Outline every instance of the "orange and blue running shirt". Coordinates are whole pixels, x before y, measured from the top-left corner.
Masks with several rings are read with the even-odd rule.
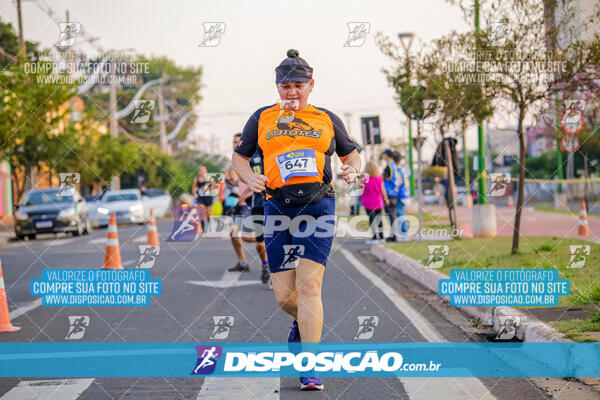
[[[342,158],[360,147],[350,139],[340,118],[326,109],[309,105],[305,110],[293,111],[280,108],[279,104],[261,107],[251,116],[244,128],[238,146],[233,150],[245,157],[251,157],[256,150],[262,155],[264,175],[270,180],[266,185],[271,189],[276,189],[286,185],[311,182],[330,183],[332,179],[331,157],[335,151]]]

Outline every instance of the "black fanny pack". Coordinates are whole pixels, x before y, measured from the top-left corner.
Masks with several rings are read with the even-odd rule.
[[[309,183],[303,183],[288,185],[275,189],[266,188],[266,193],[278,200],[286,207],[296,207],[318,202],[324,197],[335,197],[335,192],[330,183],[307,182]]]

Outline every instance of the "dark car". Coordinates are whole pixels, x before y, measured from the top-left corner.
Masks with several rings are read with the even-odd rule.
[[[91,232],[86,202],[77,191],[62,191],[58,188],[51,189],[31,190],[25,194],[24,200],[15,213],[15,233],[17,238],[21,240],[26,236],[30,239],[35,239],[36,235],[42,233],[70,232],[75,236]]]

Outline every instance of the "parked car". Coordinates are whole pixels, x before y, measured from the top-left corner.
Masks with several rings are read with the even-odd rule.
[[[91,203],[100,201],[101,197],[101,195],[86,195],[84,197],[89,207],[90,203]]]
[[[35,239],[37,234],[46,233],[71,232],[75,236],[90,232],[91,230],[87,207],[85,199],[76,191],[69,195],[60,192],[59,188],[31,190],[26,193],[22,204],[16,207],[14,228],[16,237],[21,240],[26,236],[30,239]]]
[[[110,214],[115,213],[118,224],[125,223],[137,223],[141,224],[146,223],[145,210],[140,191],[137,189],[123,189],[125,190],[110,191],[106,192],[103,196],[97,207],[96,214],[93,220],[93,224],[97,226],[104,226],[108,225]]]
[[[426,205],[438,205],[443,198],[443,194],[439,191],[434,192],[432,189],[425,189],[423,192],[423,203]]]
[[[90,221],[94,221],[96,216],[98,204],[100,203],[101,195],[86,195],[85,198],[88,210],[88,213]]]
[[[160,218],[164,217],[167,212],[169,211],[172,206],[172,200],[171,196],[162,189],[150,188],[152,189],[146,189],[143,195],[143,201],[146,213],[146,216],[148,219],[151,208],[155,217]]]

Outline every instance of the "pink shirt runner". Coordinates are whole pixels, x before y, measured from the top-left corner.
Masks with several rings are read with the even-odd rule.
[[[380,209],[384,206],[383,195],[381,190],[382,184],[382,176],[370,176],[367,182],[365,182],[365,186],[364,191],[361,197],[361,200],[366,210],[373,210]]]

